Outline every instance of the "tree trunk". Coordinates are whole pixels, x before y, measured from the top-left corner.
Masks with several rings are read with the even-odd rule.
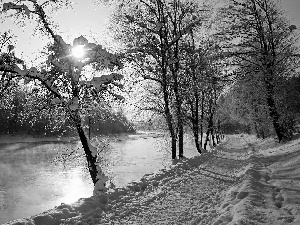
[[[183,126],[183,121],[181,109],[181,101],[180,99],[178,87],[175,87],[176,100],[177,108],[177,114],[178,132],[178,138],[179,146],[178,144],[179,154],[179,158],[183,158],[183,137],[184,133]],[[176,83],[175,81],[176,85],[178,85],[177,81]]]
[[[265,135],[264,128],[261,129],[262,139],[265,139]]]
[[[216,133],[216,143],[219,144],[220,142],[220,138],[218,130]]]
[[[214,129],[212,125],[211,132],[211,136],[213,144],[213,148],[214,146],[215,148],[216,144],[215,138]]]
[[[183,135],[184,137],[183,133],[184,135],[183,126],[181,122],[179,129],[179,138],[178,136],[179,140],[179,158],[183,158]]]
[[[89,115],[88,117],[88,134],[90,140],[91,138],[91,119]]]
[[[220,124],[220,120],[218,120],[217,125],[217,130],[216,135],[217,143],[218,145],[221,141],[221,131]]]
[[[84,132],[84,130],[82,126],[80,117],[77,111],[77,113],[75,116],[75,121],[77,131],[81,141],[85,154],[88,164],[88,169],[94,185],[95,185],[98,180],[97,177],[97,172],[98,174],[97,167],[97,156],[93,156],[89,146],[87,138]]]
[[[213,131],[213,113],[211,109],[210,112],[211,110],[208,120],[208,126],[206,134],[205,148],[204,148],[206,151],[207,142],[210,141],[209,136],[210,135],[211,135],[213,143],[213,146],[215,146]],[[211,105],[210,107],[212,107]]]
[[[260,133],[258,129],[257,124],[258,123],[254,122],[254,128],[258,139],[259,137],[260,139]]]
[[[175,68],[174,68],[171,66],[170,65],[173,78],[173,83],[174,81],[173,88],[175,96],[175,100],[177,117],[178,133],[178,137],[179,145],[178,144],[179,152],[179,158],[182,158],[183,156],[183,133],[184,135],[183,127],[182,108],[182,103],[180,94],[178,77],[179,65],[178,63],[175,63]],[[174,52],[176,59],[178,56],[178,47],[176,47],[175,53]],[[179,44],[177,42],[176,46]]]
[[[195,92],[194,90],[195,104],[193,115],[193,131],[195,143],[197,151],[201,154],[203,152],[201,151],[202,145],[202,132],[201,134],[201,142],[199,143],[199,97],[197,89]],[[200,131],[201,133],[202,131],[202,130]]]
[[[178,138],[179,146],[178,144],[179,152],[179,158],[182,158],[183,156],[183,137],[184,133],[183,126],[183,121],[182,114],[181,109],[182,111],[181,101],[180,99],[178,87],[174,87],[175,94],[176,96],[177,114],[178,133]],[[177,81],[176,83],[175,81],[175,85],[178,85]]]
[[[209,141],[210,129],[208,128],[206,132],[206,137],[204,145],[204,149],[207,150],[207,145]]]
[[[201,153],[202,155],[202,153],[199,141],[199,134],[198,130],[194,129],[193,128],[194,139],[196,148],[200,155]]]
[[[196,148],[199,154],[202,154],[202,147],[201,147],[199,142],[199,138],[196,139],[195,137],[195,142]]]
[[[195,144],[197,150],[200,154],[202,153],[201,148],[203,146],[200,146],[199,137],[199,132],[198,119],[197,121],[193,121],[192,127],[193,131],[194,138]]]
[[[171,136],[171,141],[172,155],[172,159],[176,159],[176,145],[177,141],[176,137]]]
[[[269,114],[272,119],[272,122],[276,133],[278,138],[278,141],[281,142],[284,136],[284,131],[281,126],[279,121],[280,119],[280,117],[277,110],[274,98],[274,88],[272,83],[266,79],[265,80],[266,87],[267,93],[267,97],[266,97],[268,108],[269,106]]]
[[[204,91],[202,91],[201,107],[201,116],[200,131],[200,136],[201,134],[200,140],[200,144],[202,148],[203,145],[203,132],[204,134],[203,130],[204,114],[204,99],[205,101],[204,96]]]
[[[166,83],[165,83],[163,87],[164,103],[164,109],[167,125],[170,133],[172,145],[171,143],[172,160],[176,158],[176,137],[173,124],[172,117],[169,107],[169,102],[167,90]]]
[[[201,153],[202,155],[202,149],[201,151],[202,145],[202,130],[200,131],[201,133],[201,142],[199,143],[199,98],[200,98],[199,93],[200,93],[199,88],[196,84],[198,83],[197,74],[196,76],[197,70],[196,72],[197,65],[195,61],[196,61],[194,57],[192,57],[192,64],[193,66],[191,67],[192,71],[193,85],[193,95],[195,103],[195,105],[193,105],[193,101],[190,102],[191,108],[192,120],[191,118],[193,132],[195,144],[196,148],[200,155]],[[193,31],[191,28],[191,33],[192,43],[193,53],[195,53],[195,44]]]

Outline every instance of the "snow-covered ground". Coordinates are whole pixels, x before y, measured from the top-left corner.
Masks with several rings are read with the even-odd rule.
[[[218,146],[216,150],[203,155],[177,162],[168,169],[162,170],[155,174],[145,175],[140,182],[131,183],[128,187],[124,188],[111,189],[107,195],[81,199],[72,204],[63,204],[39,215],[9,223],[14,225],[29,224],[33,225],[84,224],[199,224],[228,225],[266,224],[271,225],[300,224],[300,140],[297,139],[284,144],[277,144],[273,139],[259,140],[252,136],[240,135],[227,136],[225,142]]]

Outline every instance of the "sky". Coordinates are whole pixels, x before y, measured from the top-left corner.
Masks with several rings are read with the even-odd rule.
[[[294,22],[294,26],[295,24],[299,30],[300,28],[300,0],[282,0],[282,6],[283,10],[285,10],[287,14],[287,16],[290,20]]]
[[[109,17],[111,10],[106,6],[99,4],[95,4],[96,0],[74,0],[74,4],[72,5],[72,9],[63,9],[50,15],[51,19],[59,26],[58,32],[68,43],[72,43],[73,39],[81,35],[85,36],[90,42],[96,42],[105,46],[105,41],[107,37],[106,30],[108,26]],[[50,39],[34,33],[34,28],[36,25],[35,21],[29,20],[25,27],[22,28],[20,25],[15,25],[12,18],[6,18],[0,25],[0,34],[10,29],[16,37],[15,51],[17,56],[24,56],[21,58],[31,58],[31,61],[35,61],[38,54]],[[281,0],[283,8],[287,13],[287,17],[294,22],[291,23],[295,25],[300,29],[300,0]],[[3,17],[3,15],[0,15],[0,22]],[[4,3],[8,1],[0,1]],[[2,6],[0,8],[1,11]]]
[[[81,35],[85,36],[90,42],[99,42],[99,43],[105,39],[105,31],[107,27],[109,19],[110,11],[108,7],[100,4],[94,4],[95,0],[75,0],[70,9],[63,9],[49,15],[54,22],[58,27],[57,34],[61,35],[66,42],[72,44],[73,40]],[[21,54],[32,57],[38,54],[45,45],[49,42],[49,38],[36,33],[34,29],[37,25],[35,21],[29,18],[25,28],[15,24],[12,18],[6,18],[0,25],[0,34],[8,30],[12,30],[12,32],[16,37],[15,51],[17,56]],[[0,8],[1,11],[2,6]]]

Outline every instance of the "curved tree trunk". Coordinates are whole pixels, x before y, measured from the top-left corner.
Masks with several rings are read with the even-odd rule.
[[[75,119],[74,120],[78,134],[80,138],[81,143],[85,153],[86,159],[87,159],[89,172],[92,179],[94,185],[96,184],[98,180],[97,177],[97,172],[98,174],[97,167],[97,156],[93,156],[89,146],[87,138],[84,132],[84,130],[82,126],[80,117],[77,112],[75,115]]]

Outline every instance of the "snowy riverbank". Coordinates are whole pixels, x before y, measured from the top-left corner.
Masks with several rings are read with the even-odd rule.
[[[72,204],[63,204],[37,216],[8,223],[16,225],[27,224],[43,225],[50,224],[203,224],[207,225],[238,224],[300,224],[300,200],[298,196],[300,189],[299,179],[300,163],[300,141],[296,140],[283,144],[277,144],[271,139],[259,140],[251,136],[236,135],[227,137],[227,141],[222,144],[214,151],[194,158],[181,161],[169,169],[162,170],[153,175],[145,175],[141,182],[131,183],[128,187],[111,190],[108,195],[81,199]]]

